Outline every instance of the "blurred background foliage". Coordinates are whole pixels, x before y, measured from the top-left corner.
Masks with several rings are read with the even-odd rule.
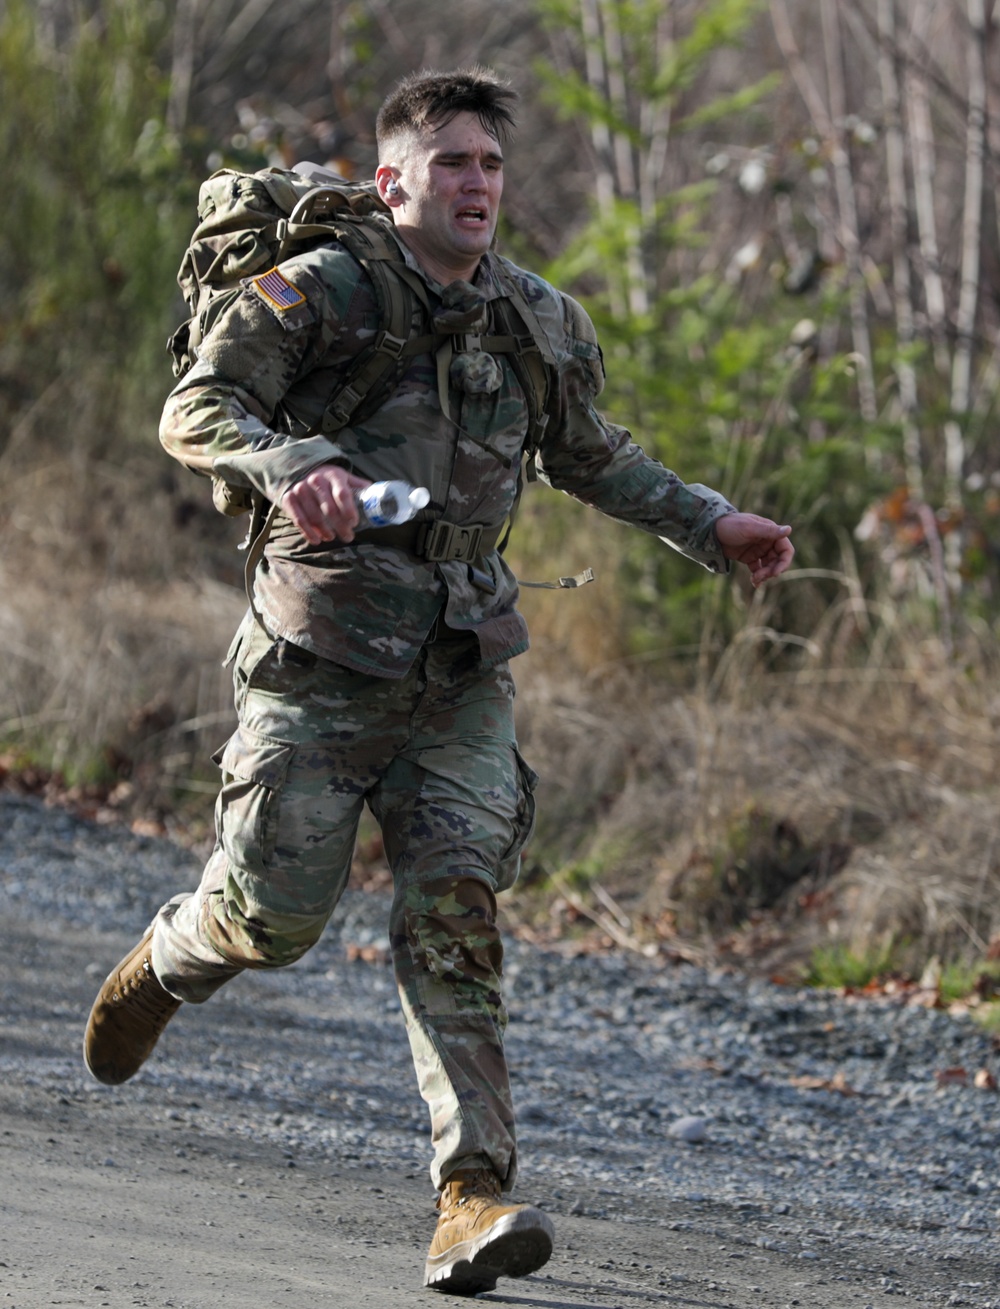
[[[994,438],[1000,370],[1000,2],[986,0],[464,0],[447,14],[412,0],[0,0],[0,166],[4,180],[0,315],[0,737],[8,770],[33,765],[144,803],[162,819],[187,795],[204,806],[215,781],[202,763],[231,712],[216,657],[241,606],[237,528],[212,513],[207,487],[162,457],[154,434],[171,378],[164,343],[182,315],[174,275],[193,224],[198,185],[215,167],[287,167],[307,158],[361,178],[375,169],[374,114],[387,89],[411,69],[483,62],[510,76],[524,100],[508,171],[500,249],[582,299],[598,326],[608,371],[604,411],[683,478],[717,487],[739,505],[795,525],[796,570],[758,595],[737,575],[720,582],[644,535],[602,520],[540,487],[526,495],[509,557],[525,579],[547,579],[592,565],[599,580],[579,593],[524,592],[535,644],[523,667],[534,715],[575,681],[584,695],[705,696],[811,708],[822,692],[836,718],[913,727],[919,705],[948,706],[949,721],[991,730],[998,713],[995,648],[1000,602],[1000,448]],[[569,811],[555,803],[548,837],[552,850]]]

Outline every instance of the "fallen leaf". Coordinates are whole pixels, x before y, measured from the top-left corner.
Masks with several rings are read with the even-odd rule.
[[[942,1008],[942,1000],[940,991],[920,987],[913,991],[907,996],[906,1003],[911,1006],[931,1009]]]
[[[847,1096],[855,1096],[859,1094],[847,1081],[843,1073],[838,1071],[832,1078],[824,1078],[817,1076],[800,1076],[789,1078],[792,1085],[805,1090],[828,1090]]]
[[[951,1067],[935,1071],[935,1080],[939,1086],[950,1085],[966,1085],[968,1081],[968,1073],[964,1067]]]

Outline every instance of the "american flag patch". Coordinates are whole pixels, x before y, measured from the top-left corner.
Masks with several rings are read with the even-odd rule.
[[[304,303],[306,298],[276,267],[264,274],[252,279],[253,283],[264,297],[280,311],[286,311]]]

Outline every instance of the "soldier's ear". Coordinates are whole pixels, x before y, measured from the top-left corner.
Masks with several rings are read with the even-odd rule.
[[[381,165],[377,169],[375,179],[378,192],[383,201],[391,207],[399,205],[403,199],[402,191],[398,179],[398,169],[391,165]]]

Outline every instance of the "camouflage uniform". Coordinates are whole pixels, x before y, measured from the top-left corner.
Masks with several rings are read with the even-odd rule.
[[[534,776],[516,751],[508,659],[528,648],[526,626],[516,608],[517,582],[495,549],[475,562],[433,562],[376,541],[312,545],[280,514],[255,577],[254,598],[267,632],[248,614],[232,646],[239,728],[218,757],[224,779],[217,808],[217,843],[197,892],[164,905],[156,921],[152,956],[157,977],[177,998],[199,1002],[242,968],[288,965],[317,941],[346,884],[359,816],[366,801],[380,823],[395,886],[390,928],[394,965],[420,1086],[432,1116],[435,1184],[458,1168],[489,1166],[510,1189],[516,1165],[513,1112],[501,1040],[506,1020],[500,990],[502,951],[495,920],[495,893],[513,885],[533,817]],[[483,257],[474,282],[442,286],[429,281],[402,246],[403,257],[425,284],[435,331],[456,333],[453,358],[413,355],[389,399],[330,439],[313,433],[348,364],[381,326],[371,282],[346,249],[333,243],[285,262],[275,276],[250,282],[202,343],[199,361],[168,399],[160,436],[169,452],[193,469],[260,492],[273,503],[310,470],[333,461],[370,480],[401,478],[431,491],[426,517],[499,529],[515,500],[529,409],[508,357],[467,350],[468,337],[489,331],[492,303],[512,280],[540,322],[555,358],[556,375],[538,460],[541,478],[611,516],[652,532],[714,571],[727,569],[712,524],[733,507],[704,486],[684,485],[593,408],[604,382],[600,353],[590,320],[575,302],[493,254]],[[414,334],[429,331],[415,299]]]

